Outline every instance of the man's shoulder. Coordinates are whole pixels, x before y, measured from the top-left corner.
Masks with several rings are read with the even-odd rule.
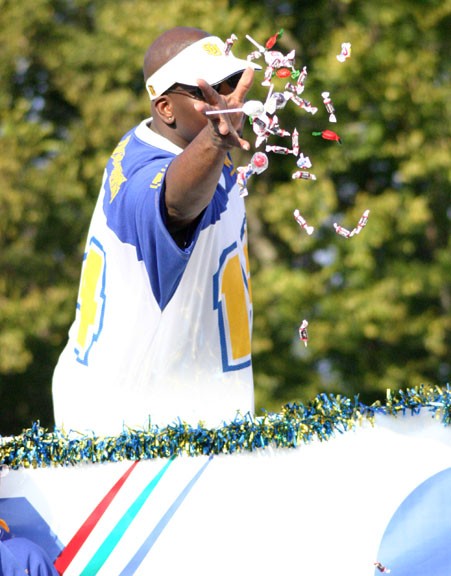
[[[125,134],[119,142],[113,152],[110,161],[114,163],[123,162],[132,165],[147,164],[155,160],[163,158],[170,158],[174,156],[175,152],[163,146],[161,142],[154,135],[150,129],[141,123]]]
[[[158,146],[158,142],[153,140],[151,132],[142,122],[126,133],[116,146],[107,164],[105,187],[108,197],[108,201],[112,202],[120,192],[128,188],[132,183],[134,190],[143,186],[147,189],[159,183],[170,161],[175,156],[174,152]]]

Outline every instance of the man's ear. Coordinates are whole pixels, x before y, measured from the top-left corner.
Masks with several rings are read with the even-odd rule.
[[[163,95],[155,100],[153,103],[154,112],[154,116],[157,115],[165,124],[170,125],[175,122],[175,116],[173,107],[173,103],[169,95]]]

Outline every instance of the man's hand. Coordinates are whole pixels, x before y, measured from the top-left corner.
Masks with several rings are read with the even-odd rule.
[[[204,80],[198,80],[198,84],[205,98],[205,102],[197,101],[194,104],[195,111],[206,119],[206,123],[199,133],[171,163],[167,171],[165,182],[166,186],[165,195],[168,230],[177,241],[208,205],[214,194],[223,168],[226,153],[235,146],[250,151],[250,144],[241,137],[245,115],[241,111],[228,114],[221,113],[210,115],[204,114],[210,110],[223,110],[233,108],[242,108],[247,94],[253,82],[254,72],[252,68],[248,68],[243,73],[235,89],[227,88],[228,92],[220,86],[220,94]]]
[[[202,79],[198,79],[198,84],[201,89],[206,102],[196,102],[194,106],[197,111],[205,114],[208,111],[221,110],[233,108],[242,108],[247,94],[252,86],[255,71],[251,68],[247,68],[243,73],[235,89],[231,93],[226,95],[220,94]],[[250,150],[250,143],[241,137],[244,120],[244,114],[240,112],[228,114],[206,115],[209,121],[209,126],[213,130],[214,134],[220,137],[222,143],[229,147],[235,146],[246,150]]]

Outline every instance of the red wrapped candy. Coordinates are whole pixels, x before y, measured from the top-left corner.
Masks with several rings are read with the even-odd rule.
[[[330,130],[322,130],[324,131],[316,132],[312,132],[312,135],[316,136],[320,136],[324,139],[329,140],[336,141],[341,144],[341,139],[339,135],[334,132]]]
[[[270,50],[276,43],[278,39],[283,33],[283,29],[282,27],[279,31],[268,39],[265,45],[266,49]]]

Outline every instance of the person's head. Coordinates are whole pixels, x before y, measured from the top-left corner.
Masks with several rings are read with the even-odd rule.
[[[150,45],[145,55],[143,68],[144,78],[151,103],[154,130],[165,136],[181,147],[185,147],[200,132],[207,122],[206,117],[194,109],[194,101],[203,99],[202,91],[197,85],[197,80],[203,78],[221,94],[228,94],[235,88],[243,71],[251,65],[246,61],[237,58],[230,52],[226,54],[224,41],[200,29],[188,27],[176,27],[165,32]]]

